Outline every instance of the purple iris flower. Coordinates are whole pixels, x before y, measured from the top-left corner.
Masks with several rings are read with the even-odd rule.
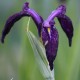
[[[6,35],[7,35],[14,24],[16,22],[22,18],[23,17],[27,16],[32,18],[37,27],[39,36],[39,38],[40,36],[43,42],[43,44],[45,48],[46,54],[49,64],[51,71],[53,68],[53,61],[55,60],[58,48],[58,36],[59,38],[58,32],[55,26],[55,22],[54,19],[56,16],[61,26],[67,37],[69,42],[69,46],[71,46],[73,34],[73,27],[72,22],[69,17],[65,15],[66,9],[67,8],[63,5],[60,5],[58,8],[53,11],[52,12],[46,20],[42,20],[44,19],[34,10],[30,8],[29,9],[29,4],[30,3],[26,2],[23,7],[22,11],[19,12],[9,17],[7,21],[6,22],[5,26],[2,33],[1,42],[4,43],[4,39]]]

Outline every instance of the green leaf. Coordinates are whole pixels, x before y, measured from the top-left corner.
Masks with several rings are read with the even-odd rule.
[[[41,43],[34,35],[31,31],[27,30],[27,35],[31,44],[32,48],[34,52],[35,57],[40,69],[40,70],[45,78],[47,80],[55,80],[53,79],[54,77],[54,71],[55,70],[51,71],[49,66],[48,63],[45,52],[45,48],[44,47]]]

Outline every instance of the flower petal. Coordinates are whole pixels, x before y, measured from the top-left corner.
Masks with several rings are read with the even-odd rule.
[[[49,21],[55,20],[53,19],[59,15],[64,14],[65,14],[66,10],[66,6],[64,5],[60,5],[56,10],[52,11],[52,12],[49,16],[46,21],[51,22]]]
[[[43,20],[43,18],[36,12],[32,9],[28,9],[27,11],[26,9],[26,13],[28,13],[32,18],[36,25],[38,30],[39,36],[41,35],[41,31]]]
[[[20,20],[23,16],[30,16],[24,12],[20,12],[15,14],[11,16],[10,16],[6,22],[5,26],[3,30],[2,35],[1,42],[4,43],[4,39],[5,37],[9,32],[12,27],[16,21]]]
[[[46,55],[49,62],[50,69],[52,70],[53,68],[53,62],[55,59],[57,54],[58,46],[58,33],[55,27],[50,27],[48,31],[48,28],[43,27],[45,28],[42,29],[42,40],[45,47]]]
[[[7,35],[14,24],[14,23],[20,19],[24,16],[28,16],[32,17],[32,18],[36,25],[38,29],[39,37],[41,34],[41,30],[42,26],[41,28],[43,20],[42,17],[33,10],[29,8],[29,3],[27,1],[24,5],[23,10],[20,12],[15,14],[8,18],[8,20],[7,20],[3,31],[2,34],[1,42],[4,43],[4,39],[6,35]]]
[[[27,14],[29,14],[35,23],[37,27],[39,35],[40,36],[41,35],[41,31],[43,19],[35,10],[29,8],[29,3],[28,2],[24,3],[23,10],[24,12],[25,10]]]
[[[27,10],[28,8],[29,10],[29,2],[25,2],[23,6],[23,11]]]
[[[67,16],[65,15],[61,15],[63,16],[58,16],[58,19],[61,26],[63,30],[66,34],[68,38],[69,42],[69,46],[71,46],[72,42],[73,32],[73,27],[71,19]]]

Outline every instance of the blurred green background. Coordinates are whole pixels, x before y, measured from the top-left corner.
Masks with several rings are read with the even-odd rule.
[[[3,44],[0,43],[0,80],[11,80],[13,77],[13,80],[45,80],[41,73],[40,72],[34,57],[33,51],[30,44],[27,36],[26,33],[27,22],[29,18],[27,17],[25,17],[23,18],[15,24],[13,28],[11,29],[10,33],[6,36],[5,43]],[[68,40],[66,36],[61,28],[57,19],[55,19],[56,23],[56,28],[58,29],[59,35],[59,46],[57,55],[56,59],[54,63],[55,75],[55,80],[80,80],[80,0],[66,0],[65,4],[67,5],[67,13],[66,13],[71,19],[73,23],[74,27],[74,35],[73,40],[72,47],[69,47],[68,44]],[[53,10],[59,5],[62,4],[61,0],[19,0],[0,0],[0,37],[3,28],[8,17],[13,14],[20,11],[21,10],[23,5],[26,1],[30,2],[30,7],[34,9],[45,19],[47,18],[47,17],[51,12]],[[30,29],[38,38],[38,35],[37,30],[33,21],[31,19],[30,24]]]

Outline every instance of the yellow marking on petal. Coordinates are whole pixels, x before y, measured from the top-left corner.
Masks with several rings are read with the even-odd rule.
[[[49,35],[50,33],[50,28],[47,28]]]

